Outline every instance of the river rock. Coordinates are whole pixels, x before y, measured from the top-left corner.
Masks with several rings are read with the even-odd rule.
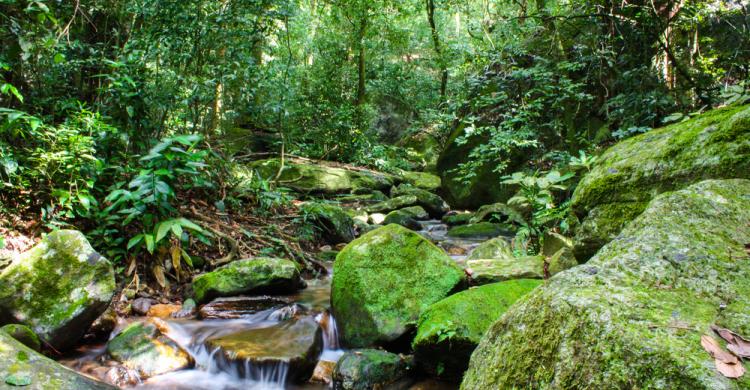
[[[371,191],[376,190],[385,191],[397,182],[397,178],[391,175],[363,169],[355,170],[333,165],[322,161],[318,162],[295,160],[286,160],[279,179],[284,186],[303,193],[321,193],[325,194],[354,193],[362,189]],[[279,159],[269,159],[254,162],[247,167],[236,167],[234,175],[241,184],[251,180],[257,180],[252,174],[253,170],[265,179],[276,178],[280,165]]]
[[[147,317],[154,317],[164,319],[172,318],[174,314],[178,313],[182,309],[182,305],[172,304],[155,304],[157,305],[152,305],[147,313]]]
[[[393,211],[388,214],[383,222],[385,224],[397,224],[407,228],[411,230],[417,231],[421,230],[421,225],[416,219],[412,213],[405,211],[406,209]]]
[[[41,342],[38,336],[28,327],[24,325],[16,324],[10,324],[0,327],[0,331],[5,333],[21,343],[37,352],[41,351]]]
[[[382,202],[366,207],[365,211],[372,214],[377,213],[387,213],[399,209],[415,205],[417,204],[417,197],[412,195],[404,195],[395,197],[387,201]]]
[[[408,377],[412,367],[412,360],[402,356],[384,351],[372,349],[361,349],[346,352],[336,364],[333,377],[333,389],[338,390],[355,390],[388,389],[398,390],[408,388],[413,381]]]
[[[434,174],[425,172],[400,171],[399,174],[404,182],[405,183],[417,188],[423,189],[429,191],[434,191],[438,190],[441,186],[441,178]]]
[[[118,315],[114,307],[115,303],[113,302],[105,311],[105,312],[96,319],[89,328],[88,333],[97,339],[108,339],[111,333],[116,327],[118,323]]]
[[[417,334],[413,343],[416,363],[431,375],[451,381],[459,381],[468,366],[470,357],[485,332],[512,305],[520,298],[540,285],[543,281],[522,279],[490,284],[469,289],[451,296],[432,305],[420,316]]]
[[[468,224],[474,218],[474,214],[466,212],[462,213],[447,214],[442,217],[441,221],[449,226],[455,226]]]
[[[141,297],[133,300],[131,304],[131,309],[135,314],[143,316],[147,315],[148,311],[150,310],[151,306],[158,303],[155,299],[149,298]]]
[[[456,238],[485,239],[496,237],[502,235],[513,235],[512,231],[509,226],[503,224],[499,224],[487,222],[481,222],[479,223],[456,226],[452,227],[448,232],[448,236]]]
[[[173,341],[163,334],[155,323],[148,321],[139,321],[128,326],[108,343],[107,352],[113,359],[121,363],[126,367],[137,372],[143,379],[189,367],[192,362],[190,356]]]
[[[39,244],[16,258],[5,268],[0,271],[0,323],[18,323],[30,326],[38,336],[56,350],[64,350],[73,346],[83,336],[90,326],[107,308],[115,292],[114,272],[111,263],[94,250],[81,232],[69,230],[60,230],[48,234]]]
[[[467,260],[490,259],[510,259],[514,258],[513,250],[509,241],[502,237],[498,237],[485,241],[475,248],[474,248],[467,258]]]
[[[472,284],[476,285],[480,285],[499,282],[507,280],[522,279],[544,279],[545,257],[541,256],[528,256],[516,258],[476,259],[466,261],[467,267],[466,272],[470,275]]]
[[[578,265],[577,259],[575,258],[573,248],[573,240],[569,238],[553,232],[546,232],[543,238],[543,243],[542,254],[547,258],[549,275],[553,275]]]
[[[422,207],[433,217],[439,219],[451,209],[446,202],[439,196],[433,193],[423,189],[404,184],[403,184],[391,190],[391,195],[396,197],[407,196],[415,196],[417,199],[417,204]]]
[[[193,284],[195,299],[198,303],[209,301],[214,298],[253,293],[257,294],[270,293],[292,293],[306,286],[301,277],[297,264],[289,260],[273,258],[255,258],[253,259],[239,260],[218,268],[211,272],[194,277]]]
[[[701,346],[701,336],[712,334],[711,326],[715,325],[745,336],[750,335],[750,257],[746,246],[750,240],[750,181],[746,180],[704,181],[679,191],[660,195],[612,241],[600,250],[588,263],[559,274],[514,306],[488,330],[473,355],[462,385],[463,389],[539,388],[739,389],[750,389],[750,376],[737,380],[727,378],[718,372],[713,358]]]
[[[240,318],[263,311],[287,306],[292,303],[291,299],[284,297],[260,296],[254,296],[252,297],[234,297],[218,298],[205,305],[201,306],[199,312],[201,319],[233,319]]]
[[[288,382],[303,383],[310,379],[317,364],[318,359],[323,349],[323,340],[322,331],[317,322],[310,318],[305,318],[300,320],[292,320],[268,327],[251,329],[208,340],[208,345],[212,348],[218,348],[227,360],[237,362],[240,369],[244,369],[244,362],[250,362],[250,368],[274,368],[285,364],[288,368]],[[253,372],[244,374],[253,377]]]
[[[706,179],[741,178],[750,178],[750,105],[713,110],[688,121],[668,126],[619,142],[602,154],[594,168],[581,181],[574,192],[572,209],[582,223],[576,228],[575,253],[579,260],[587,260],[600,248],[615,237],[625,226],[642,212],[654,196],[663,192],[677,190]]]
[[[442,148],[437,136],[434,133],[433,129],[421,131],[413,134],[409,134],[400,140],[397,145],[407,151],[411,161],[416,161],[425,172],[438,172],[436,167],[438,157]]]
[[[502,223],[510,223],[520,225],[525,224],[525,219],[523,215],[513,207],[510,206],[504,203],[494,203],[496,204],[485,205],[479,208],[472,218],[470,222],[475,223],[486,221]]]
[[[31,390],[65,389],[76,390],[105,390],[109,389],[116,390],[115,387],[94,380],[79,374],[40,354],[0,330],[0,388],[7,389],[17,388]]]
[[[332,307],[338,326],[342,342],[349,347],[364,347],[410,341],[401,339],[414,329],[419,316],[428,306],[444,298],[464,284],[464,273],[445,252],[418,234],[393,223],[375,230],[357,239],[344,248],[334,264],[331,298]]]
[[[352,217],[340,207],[330,204],[312,202],[302,204],[301,209],[321,231],[325,240],[332,244],[347,243],[354,239],[354,222]]]

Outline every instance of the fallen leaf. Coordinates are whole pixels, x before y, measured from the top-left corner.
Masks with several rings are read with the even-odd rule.
[[[728,343],[727,349],[739,357],[746,358],[750,358],[750,342],[741,336],[727,329],[716,326],[712,326],[711,329],[713,330]]]
[[[738,357],[729,352],[725,351],[720,345],[716,339],[711,336],[707,335],[703,335],[701,338],[701,344],[706,351],[713,357],[718,361],[731,364],[735,364],[739,363]]]
[[[158,264],[157,264],[152,267],[153,274],[156,279],[158,283],[162,288],[166,288],[166,279],[164,273],[164,267]]]
[[[742,377],[745,373],[745,369],[743,365],[739,363],[735,364],[730,364],[722,362],[718,360],[715,360],[717,370],[726,377],[735,379]]]

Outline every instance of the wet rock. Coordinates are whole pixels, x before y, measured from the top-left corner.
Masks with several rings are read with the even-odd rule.
[[[714,360],[701,346],[701,335],[711,333],[710,326],[716,325],[743,335],[750,335],[750,289],[750,263],[745,245],[750,241],[750,181],[746,180],[704,181],[679,191],[660,195],[612,241],[605,246],[584,266],[579,266],[557,275],[512,307],[488,330],[473,355],[462,385],[464,389],[542,388],[737,389],[750,388],[750,378],[727,379],[716,370]]]
[[[172,318],[171,317],[182,309],[182,305],[168,304],[157,304],[151,306],[147,314],[148,317],[154,317],[164,319]]]
[[[374,213],[369,216],[369,222],[374,225],[380,225],[385,221],[386,215],[381,213]]]
[[[99,339],[106,339],[117,326],[118,316],[113,303],[111,304],[103,314],[98,317],[90,327],[88,332],[96,338]]]
[[[475,215],[472,213],[457,213],[451,214],[449,213],[442,217],[441,221],[447,225],[452,226],[464,225],[469,223]]]
[[[268,293],[292,293],[306,286],[301,277],[297,264],[289,260],[272,258],[256,258],[236,261],[210,272],[195,277],[193,281],[193,288],[195,299],[198,303],[209,301],[214,298],[232,296],[251,293],[259,294]]]
[[[131,304],[132,311],[137,315],[146,316],[152,305],[159,303],[155,299],[147,298],[136,298]]]
[[[310,379],[316,366],[323,347],[322,329],[311,317],[300,320],[293,320],[265,328],[250,329],[218,338],[210,339],[207,342],[210,348],[218,348],[227,360],[237,362],[239,368],[244,370],[244,363],[248,361],[251,369],[272,368],[285,364],[288,368],[288,382],[303,383]],[[244,373],[249,376],[253,373]]]
[[[24,325],[16,324],[10,324],[0,327],[0,331],[5,333],[26,346],[37,352],[41,351],[41,342],[38,336],[28,327]]]
[[[135,371],[127,368],[123,366],[114,366],[116,367],[107,368],[104,374],[103,378],[106,382],[122,388],[129,387],[134,387],[140,383],[140,379],[138,373]]]
[[[414,196],[417,200],[416,204],[422,207],[434,218],[440,218],[450,210],[450,208],[446,202],[439,196],[426,190],[403,184],[391,190],[391,195],[396,197],[409,196]]]
[[[342,342],[350,347],[363,347],[396,343],[414,329],[419,316],[428,306],[442,299],[464,285],[464,273],[446,253],[418,234],[398,225],[387,225],[371,232],[350,243],[339,255],[334,265],[331,301]]]
[[[448,236],[456,238],[461,238],[486,239],[504,235],[509,236],[513,235],[512,229],[506,225],[487,222],[480,222],[480,223],[456,226],[451,228],[448,232]]]
[[[468,260],[466,272],[470,275],[472,284],[477,285],[481,285],[509,280],[520,279],[544,279],[545,258],[542,256],[525,256],[527,257],[513,258],[483,259]]]
[[[469,250],[465,247],[458,245],[446,242],[444,242],[440,244],[441,246],[446,252],[447,253],[452,256],[462,256],[467,254]]]
[[[377,190],[384,191],[391,187],[396,181],[396,177],[386,174],[368,170],[353,170],[331,165],[325,162],[307,162],[286,160],[279,180],[284,182],[284,186],[303,193],[321,193],[325,194],[348,193],[354,193],[360,190]],[[277,158],[253,162],[248,168],[236,166],[233,174],[240,182],[238,188],[240,192],[245,183],[253,179],[252,170],[256,171],[261,177],[268,178],[276,177],[281,163]]]
[[[347,243],[354,239],[354,222],[351,216],[340,207],[330,204],[314,202],[302,204],[301,209],[309,218],[314,225],[321,229],[324,239],[328,242],[333,244],[342,243]]]
[[[126,367],[135,371],[144,379],[189,367],[191,363],[191,357],[173,341],[161,333],[158,326],[150,321],[140,321],[132,324],[127,327],[107,344],[107,353],[115,360],[121,363]]]
[[[547,257],[548,267],[548,271],[551,276],[563,271],[579,265],[574,255],[573,249],[573,240],[553,232],[547,232],[543,239],[543,245],[542,254]]]
[[[471,220],[471,223],[477,223],[486,221],[500,223],[505,223],[521,225],[525,223],[525,219],[522,214],[515,208],[504,203],[494,203],[496,204],[485,205],[479,208]]]
[[[665,127],[619,142],[601,155],[596,165],[581,181],[575,190],[571,208],[581,222],[576,229],[575,251],[577,259],[584,261],[591,257],[600,248],[615,237],[631,221],[641,214],[653,197],[664,192],[677,190],[706,179],[750,178],[750,106],[744,105],[713,110],[687,121]]]
[[[380,350],[369,349],[347,351],[339,360],[336,365],[333,378],[333,388],[337,390],[399,389],[407,389],[413,381],[409,376],[412,366],[412,360],[399,355]]]
[[[439,189],[441,185],[441,178],[438,176],[430,173],[424,172],[419,172],[401,171],[399,174],[405,183],[417,188],[423,189],[429,191],[435,191]]]
[[[292,303],[290,299],[283,297],[258,296],[252,297],[240,297],[218,298],[205,305],[200,307],[199,314],[202,319],[234,319],[243,317],[267,310],[286,306]]]
[[[468,367],[470,357],[485,332],[512,305],[520,298],[541,284],[541,280],[527,280],[523,279],[491,284],[473,288],[453,295],[430,306],[420,317],[417,334],[413,343],[416,363],[424,370],[431,375],[452,381],[459,381]]]
[[[332,383],[332,379],[334,370],[337,362],[326,361],[322,360],[318,362],[318,363],[313,373],[313,377],[309,380],[314,383],[319,383],[328,385]]]
[[[38,336],[56,350],[64,350],[73,346],[83,336],[90,326],[107,308],[115,292],[114,272],[111,264],[94,250],[81,232],[70,230],[61,230],[50,233],[36,246],[14,259],[12,263],[0,271],[0,318],[4,322],[22,323],[31,327]]]
[[[182,303],[180,310],[172,314],[172,318],[183,319],[196,317],[195,316],[197,313],[197,303],[192,299],[187,299]]]
[[[29,348],[11,337],[4,332],[0,332],[0,388],[18,388],[32,390],[63,389],[88,390],[111,389],[115,390],[116,388],[81,375],[42,355]]]
[[[467,258],[467,260],[490,259],[510,259],[514,258],[513,250],[509,241],[502,237],[497,237],[484,242],[474,249]]]
[[[412,230],[417,231],[421,230],[421,225],[414,217],[411,213],[404,211],[405,209],[390,212],[386,217],[383,223],[387,225],[390,224],[396,224]]]
[[[387,201],[375,204],[368,207],[364,210],[371,214],[380,213],[387,213],[396,210],[411,206],[417,205],[417,197],[412,195],[404,195],[395,197]]]

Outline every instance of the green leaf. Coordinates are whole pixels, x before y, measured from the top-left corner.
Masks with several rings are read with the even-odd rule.
[[[5,247],[5,238],[2,236],[0,236],[0,249],[4,249]]]
[[[147,251],[151,254],[153,254],[155,249],[155,245],[154,236],[150,234],[145,234],[144,237],[146,244]]]
[[[182,227],[179,223],[175,223],[171,225],[171,229],[173,233],[178,239],[182,237],[183,231]]]
[[[65,61],[65,57],[63,54],[59,53],[56,53],[54,57],[54,62],[55,64],[59,64]]]
[[[26,386],[31,385],[32,381],[31,376],[27,374],[21,373],[16,374],[11,374],[5,377],[5,383],[14,386]]]
[[[129,250],[133,248],[133,247],[137,245],[143,240],[144,236],[143,234],[139,234],[129,240],[127,244],[127,250]]]
[[[186,264],[191,268],[195,267],[193,265],[192,259],[187,253],[187,252],[182,249],[180,249],[182,254],[182,257]]]
[[[198,232],[204,232],[204,229],[200,227],[200,226],[189,220],[185,218],[180,218],[179,221],[180,225],[185,228],[191,230]]]
[[[156,230],[156,241],[157,243],[161,241],[169,232],[174,225],[176,224],[176,220],[167,220],[169,221],[165,221],[158,224]]]

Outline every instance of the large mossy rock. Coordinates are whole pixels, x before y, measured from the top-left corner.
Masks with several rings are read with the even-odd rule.
[[[464,285],[464,273],[445,252],[418,234],[396,224],[385,226],[370,232],[352,242],[340,252],[334,264],[331,301],[342,342],[349,347],[368,347],[374,345],[387,345],[400,342],[408,344],[411,340],[401,340],[415,328],[420,314],[430,305],[444,298]]]
[[[513,235],[512,230],[508,225],[485,222],[480,222],[471,224],[455,226],[449,229],[447,236],[455,238],[478,239],[487,239],[497,237],[502,235],[511,236]]]
[[[514,258],[513,250],[508,239],[501,237],[496,237],[482,243],[471,251],[471,253],[467,256],[467,260],[490,259],[510,259]]]
[[[93,323],[108,307],[115,291],[114,271],[110,262],[95,251],[81,232],[69,230],[51,232],[36,246],[16,258],[5,268],[0,271],[0,323],[18,323],[28,325],[45,342],[55,349],[64,350],[74,346]]]
[[[400,196],[397,196],[391,199],[369,206],[364,209],[367,213],[387,213],[396,210],[416,205],[418,201],[417,197],[412,195],[404,195]]]
[[[333,165],[323,161],[318,162],[295,160],[286,160],[279,180],[280,184],[299,192],[319,194],[353,193],[363,190],[369,191],[376,190],[384,191],[388,189],[398,181],[396,177],[388,174],[367,170],[355,170]],[[256,171],[262,178],[269,179],[276,178],[281,162],[277,159],[255,161],[246,168],[236,167],[234,174],[237,180],[241,183],[252,178],[252,171]]]
[[[409,378],[409,373],[412,367],[411,360],[402,356],[381,350],[369,349],[347,351],[339,360],[334,368],[333,381],[333,389],[340,390],[401,389],[406,389],[412,382]]]
[[[431,129],[408,135],[398,142],[398,145],[406,150],[410,160],[414,161],[426,172],[437,172],[437,162],[441,149],[441,145],[434,133],[434,127]]]
[[[654,196],[663,192],[676,190],[706,179],[750,178],[750,105],[714,110],[688,121],[651,131],[645,134],[625,140],[608,149],[601,157],[595,168],[584,177],[574,193],[572,207],[575,214],[582,222],[578,227],[576,233],[575,253],[579,260],[587,260],[600,248],[615,237],[625,226],[642,212]]]
[[[301,208],[312,220],[313,223],[321,230],[324,237],[330,244],[347,243],[354,239],[355,231],[353,218],[343,209],[335,205],[315,202],[302,204]]]
[[[475,287],[451,296],[430,306],[420,317],[417,333],[413,345],[417,364],[428,373],[452,381],[459,381],[468,367],[470,356],[489,327],[517,300],[541,284],[541,280],[515,280]]]
[[[0,332],[0,388],[5,389],[48,390],[54,389],[75,390],[95,390],[116,389],[115,387],[99,382],[79,374],[36,352],[3,332]]]
[[[287,381],[297,383],[304,383],[310,379],[323,349],[323,337],[321,327],[311,318],[292,320],[268,327],[251,329],[207,340],[210,350],[218,349],[225,359],[234,363],[241,371],[249,367],[259,371],[266,369],[268,373],[275,368],[283,367],[288,369]],[[255,372],[243,372],[245,376],[254,379]]]
[[[0,327],[0,331],[5,333],[21,343],[37,352],[41,351],[41,341],[37,335],[28,327],[24,325],[16,324],[8,324]]]
[[[417,220],[413,214],[405,209],[393,211],[387,214],[383,222],[384,225],[393,224],[397,224],[407,228],[414,231],[418,231],[421,230],[422,226]]]
[[[403,184],[391,190],[391,196],[415,196],[417,199],[417,204],[422,207],[433,217],[439,219],[450,210],[448,204],[439,196],[426,190]]]
[[[126,367],[137,372],[140,377],[144,379],[189,367],[192,361],[187,352],[183,350],[173,341],[161,333],[160,329],[154,323],[145,321],[132,323],[110,341],[107,346],[107,353],[115,360],[121,363]]]
[[[746,246],[750,241],[750,180],[726,180],[701,182],[679,191],[660,195],[611,242],[586,264],[561,273],[513,306],[485,335],[473,355],[462,385],[463,389],[536,388],[553,389],[593,388],[640,389],[750,389],[750,378],[747,374],[740,380],[727,379],[715,369],[714,359],[701,347],[701,335],[710,334],[712,325],[726,328],[746,337],[750,336],[750,258]]]
[[[193,288],[196,301],[200,303],[206,302],[218,297],[228,297],[252,293],[257,294],[292,293],[305,287],[305,283],[301,278],[297,264],[289,260],[273,258],[255,258],[236,261],[210,272],[195,277],[193,281]]]
[[[545,275],[545,257],[541,256],[508,257],[487,259],[477,259],[467,260],[466,265],[467,267],[466,272],[470,275],[472,284],[477,285],[481,285],[516,279],[543,279]]]
[[[435,174],[424,172],[401,171],[399,174],[404,182],[412,186],[429,191],[434,191],[438,190],[441,186],[441,178]]]

